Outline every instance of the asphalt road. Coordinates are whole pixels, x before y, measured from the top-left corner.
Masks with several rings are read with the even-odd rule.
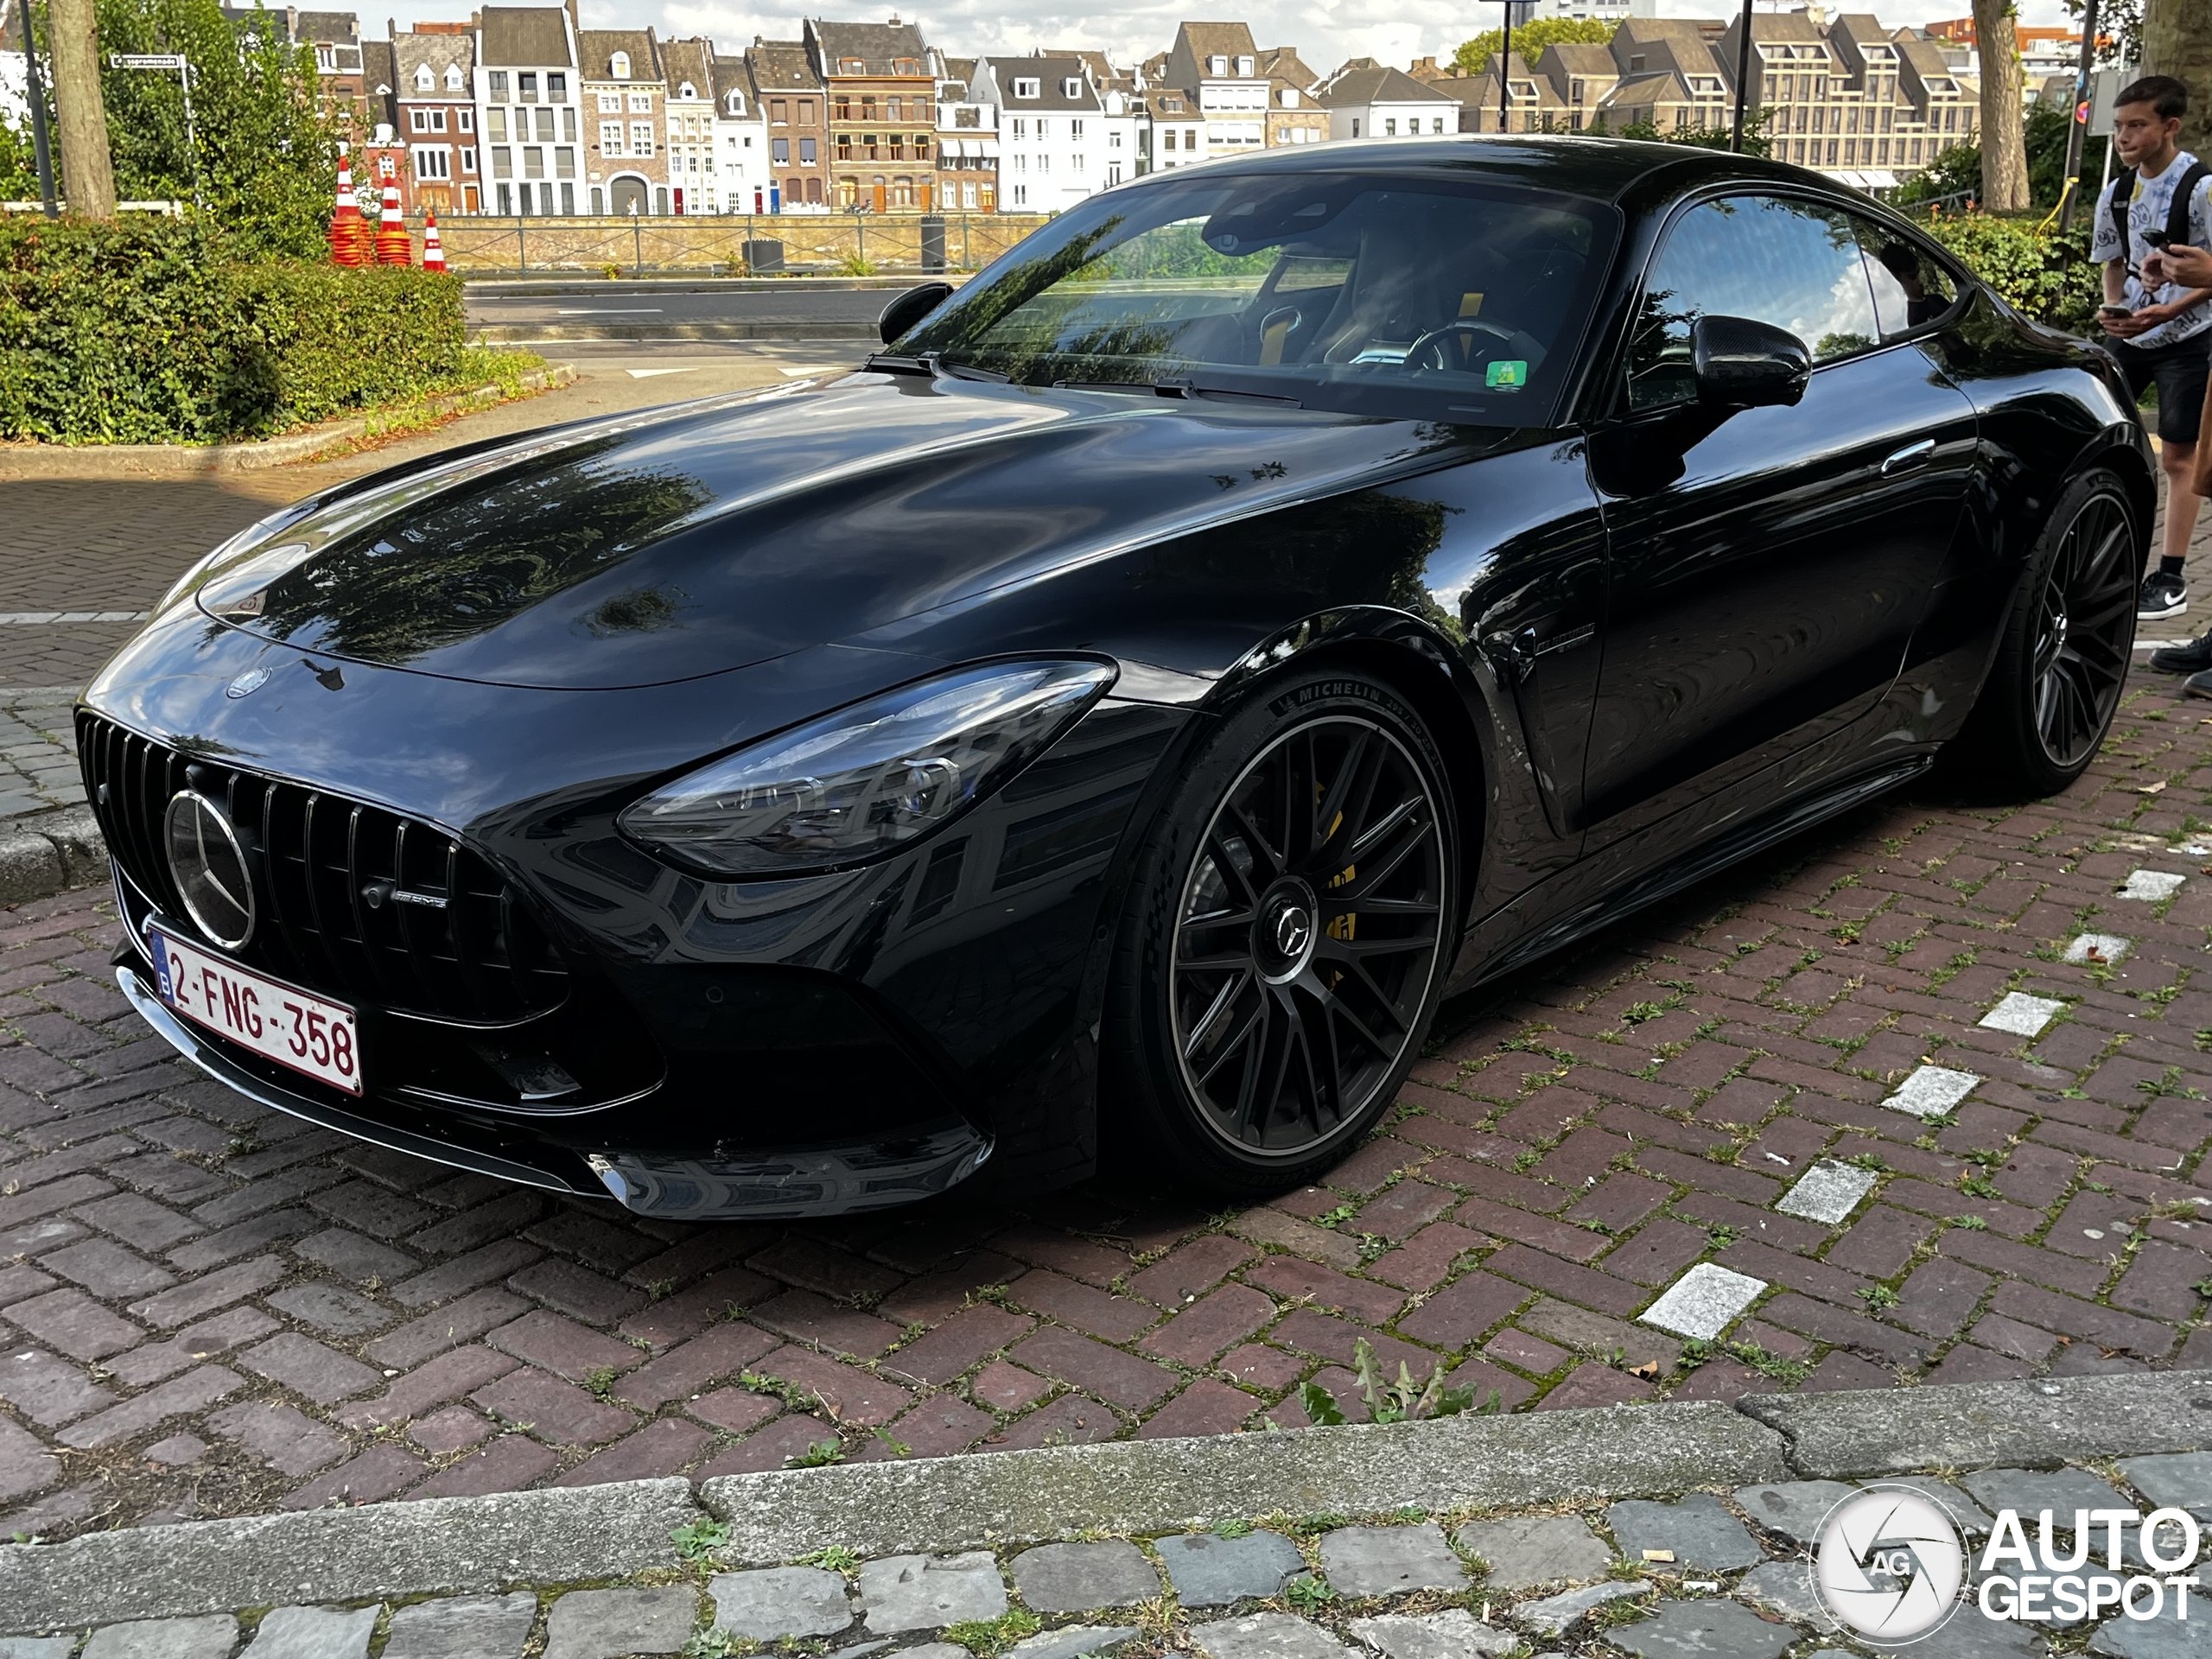
[[[684,330],[711,329],[734,338],[751,329],[777,339],[800,336],[811,330],[855,336],[874,327],[875,320],[897,289],[709,289],[661,290],[656,284],[620,283],[564,293],[508,293],[471,285],[467,312],[473,328],[499,331],[490,337],[510,341],[587,338],[620,328],[621,339],[683,338]]]

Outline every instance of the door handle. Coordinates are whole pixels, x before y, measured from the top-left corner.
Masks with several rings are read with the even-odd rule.
[[[1931,459],[1936,448],[1936,441],[1930,437],[1907,446],[1889,455],[1881,464],[1881,474],[1887,475],[1923,464]]]

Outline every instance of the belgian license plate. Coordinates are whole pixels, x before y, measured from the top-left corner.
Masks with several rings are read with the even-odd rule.
[[[157,993],[166,1007],[238,1045],[354,1096],[362,1094],[355,1011],[248,969],[149,925],[145,933],[155,962]]]

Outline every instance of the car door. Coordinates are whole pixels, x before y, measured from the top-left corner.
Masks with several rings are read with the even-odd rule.
[[[1908,335],[1917,321],[1885,330],[1853,216],[1827,201],[1777,192],[1734,194],[1700,201],[1678,213],[1649,269],[1628,347],[1618,412],[1592,431],[1592,476],[1600,491],[1609,532],[1608,616],[1585,784],[1586,810],[1596,844],[1656,821],[1831,733],[1866,711],[1891,683],[1959,524],[1975,453],[1972,404]],[[1726,411],[1700,405],[1689,361],[1689,328],[1700,315],[1749,317],[1787,329],[1805,341],[1815,365],[1796,406]]]

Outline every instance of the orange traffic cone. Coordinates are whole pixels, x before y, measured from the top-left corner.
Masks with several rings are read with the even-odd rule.
[[[434,210],[426,209],[423,251],[421,264],[423,270],[443,272],[448,269],[443,254]]]
[[[342,267],[356,267],[369,264],[371,232],[360,213],[353,190],[346,148],[341,143],[339,160],[334,215],[328,232],[333,263]]]
[[[377,264],[405,266],[412,264],[411,243],[402,215],[398,187],[395,181],[389,181],[384,186],[381,219],[374,238],[375,260]]]

